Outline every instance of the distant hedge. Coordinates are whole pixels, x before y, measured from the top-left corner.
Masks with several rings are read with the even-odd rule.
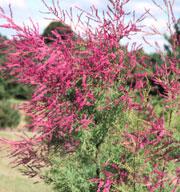
[[[4,100],[3,100],[1,101],[0,102],[0,129],[5,128],[10,128],[18,126],[18,125],[20,122],[20,115],[18,111],[12,108],[9,102]]]
[[[1,72],[0,75],[0,100],[5,99],[11,98],[27,100],[28,99],[30,99],[32,92],[32,88],[29,87],[29,86],[22,84],[18,83],[15,78],[8,76],[6,75],[8,74],[3,74],[3,72]],[[1,67],[4,63],[6,59],[6,54],[4,54],[4,50],[6,50],[8,49],[4,41],[8,39],[4,36],[3,37],[0,33],[0,65]]]

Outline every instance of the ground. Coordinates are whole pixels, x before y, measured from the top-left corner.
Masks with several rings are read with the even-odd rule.
[[[10,161],[7,157],[7,151],[1,150],[0,153],[0,192],[52,192],[52,191],[51,187],[47,185],[42,182],[37,182],[39,183],[35,184],[36,179],[31,179],[25,176],[23,176],[17,168],[12,168],[12,164],[11,166]],[[12,139],[16,137],[15,135],[19,133],[13,131],[7,130],[2,131],[1,129],[0,133],[0,137],[10,138]]]

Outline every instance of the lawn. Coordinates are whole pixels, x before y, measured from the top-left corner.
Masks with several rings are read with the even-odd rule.
[[[0,151],[0,192],[51,192],[53,191],[50,186],[47,185],[42,182],[36,183],[35,185],[35,180],[22,175],[18,169],[16,168],[12,168],[10,164],[10,161],[6,156],[7,153],[4,151]],[[0,137],[2,137],[12,139],[16,137],[16,132],[6,131],[0,131]]]

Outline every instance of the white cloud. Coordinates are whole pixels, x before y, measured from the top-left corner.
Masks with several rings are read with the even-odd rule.
[[[102,4],[104,2],[101,0],[89,0],[89,4],[94,4],[92,5],[98,6]]]
[[[12,8],[16,7],[19,8],[25,8],[26,6],[26,0],[0,0],[0,6],[2,6],[3,7],[9,5],[7,4],[11,4]]]
[[[141,14],[145,12],[145,8],[147,10],[149,9],[152,14],[155,14],[159,12],[159,8],[156,6],[151,2],[144,1],[142,0],[143,1],[138,2],[140,1],[133,1],[129,3],[132,4],[132,7],[130,7],[138,13]]]
[[[147,27],[145,28],[152,28],[162,33],[166,32],[165,31],[167,32],[167,27],[168,29],[167,22],[166,18],[162,17],[157,19],[157,20],[152,19],[154,18],[148,17],[150,18],[146,18],[142,23],[143,24]]]
[[[175,13],[180,13],[180,3],[179,6],[175,6],[173,9]]]

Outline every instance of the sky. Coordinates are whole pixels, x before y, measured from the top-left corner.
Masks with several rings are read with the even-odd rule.
[[[47,17],[51,17],[41,12],[44,11],[48,11],[44,5],[41,0],[0,0],[0,5],[4,10],[9,15],[8,4],[11,4],[12,11],[13,13],[13,17],[16,23],[20,24],[24,23],[28,25],[30,24],[29,18],[32,18],[32,20],[39,23],[40,31],[41,34],[43,30],[50,22],[50,20],[44,18]],[[128,11],[135,11],[137,16],[137,17],[144,13],[148,9],[150,10],[150,14],[152,14],[156,19],[150,16],[145,19],[142,24],[150,27],[154,27],[163,34],[168,34],[167,25],[167,15],[161,10],[153,4],[152,0],[130,0],[130,2],[126,5],[125,9]],[[88,11],[92,4],[96,6],[102,14],[102,10],[105,10],[108,2],[108,0],[59,0],[61,9],[69,10],[71,6],[72,8],[76,6]],[[123,40],[124,44],[128,42],[132,43],[136,41],[143,47],[146,52],[153,52],[155,43],[156,42],[158,43],[161,49],[163,49],[163,45],[166,43],[164,37],[159,35],[148,36],[146,33],[142,36],[154,47],[149,47],[140,36],[141,35],[134,36],[129,40]],[[170,0],[174,2],[173,8],[176,19],[180,18],[180,0]],[[10,31],[0,28],[0,33],[9,37],[13,34],[13,31]],[[158,4],[163,6],[163,0],[155,0]],[[52,5],[52,0],[46,0],[48,5]],[[77,13],[77,9],[73,9],[75,16]],[[0,20],[0,25],[4,22]],[[127,16],[127,21],[129,19]]]

